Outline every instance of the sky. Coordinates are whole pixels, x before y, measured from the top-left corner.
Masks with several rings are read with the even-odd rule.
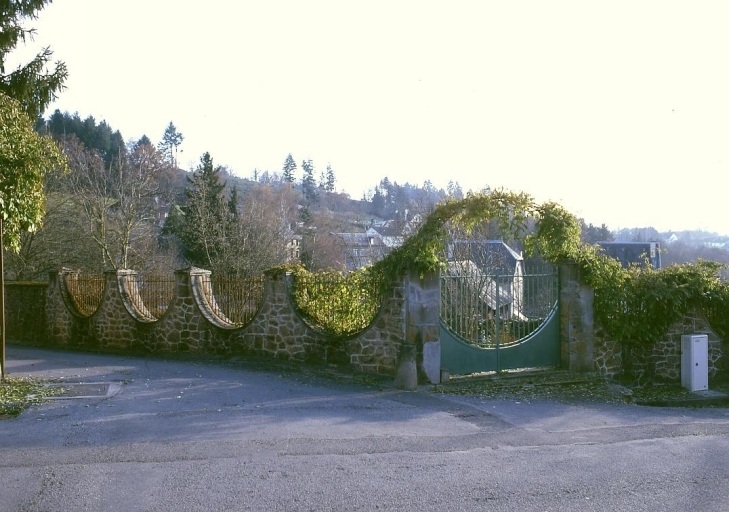
[[[27,25],[38,29],[34,42],[16,56],[48,45],[69,69],[67,88],[50,108],[106,121],[129,141],[145,135],[157,143],[171,121],[184,136],[178,163],[187,170],[195,167],[204,151],[239,177],[251,177],[254,170],[279,172],[288,153],[298,162],[313,159],[316,176],[330,164],[337,178],[336,189],[358,199],[385,177],[400,184],[422,185],[427,179],[439,188],[456,181],[464,190],[503,189],[530,194],[537,202],[556,201],[586,222],[617,229],[652,226],[660,231],[702,229],[729,236],[729,29],[729,1],[613,1],[369,0],[211,0],[187,3],[177,0],[55,0]]]

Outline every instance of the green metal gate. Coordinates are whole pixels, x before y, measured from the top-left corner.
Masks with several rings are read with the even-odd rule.
[[[450,261],[441,275],[441,368],[453,375],[458,375],[514,369],[558,366],[560,359],[558,296],[558,271],[556,267],[545,265],[525,269],[522,261],[517,261],[513,272],[503,272],[504,266],[498,269],[499,273],[492,273],[470,260]]]

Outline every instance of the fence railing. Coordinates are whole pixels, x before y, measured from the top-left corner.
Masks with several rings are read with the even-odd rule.
[[[65,284],[70,296],[71,301],[79,313],[85,316],[90,316],[98,309],[103,295],[104,287],[104,276],[99,274],[90,274],[84,275],[83,274],[65,274]]]
[[[517,343],[537,330],[553,309],[558,297],[558,277],[556,268],[550,266],[533,270],[526,274],[502,275],[491,275],[473,266],[451,264],[441,275],[441,320],[450,330],[469,343],[483,347],[505,346]]]
[[[126,277],[133,281],[130,288],[136,290],[136,293],[130,294],[130,299],[138,310],[147,311],[153,318],[158,319],[162,317],[174,299],[175,295],[176,280],[174,275],[148,274],[150,275],[135,274]]]
[[[264,275],[250,276],[240,276],[220,274],[203,275],[204,288],[212,290],[214,301],[210,301],[209,305],[215,314],[228,320],[236,326],[241,326],[250,322],[260,307],[263,298],[264,286]]]
[[[341,274],[333,272],[323,273],[305,273],[295,274],[293,282],[293,298],[299,312],[317,329],[337,335],[351,335],[361,331],[372,323],[382,304],[380,277],[371,274],[361,273]]]

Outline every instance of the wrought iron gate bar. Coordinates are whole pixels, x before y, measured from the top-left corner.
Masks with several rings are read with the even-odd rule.
[[[558,291],[557,269],[552,267],[535,269],[528,274],[518,267],[513,275],[491,274],[481,269],[471,260],[461,261],[451,261],[441,275],[441,322],[451,331],[466,342],[477,347],[488,348],[505,347],[516,344],[538,329],[552,311],[556,303]]]

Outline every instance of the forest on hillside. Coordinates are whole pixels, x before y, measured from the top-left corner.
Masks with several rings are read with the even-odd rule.
[[[298,260],[310,269],[343,269],[341,250],[336,233],[364,233],[369,226],[387,219],[412,225],[424,217],[440,202],[448,198],[460,199],[466,194],[455,180],[444,189],[435,188],[428,180],[422,184],[398,183],[384,176],[360,199],[336,192],[336,170],[329,166],[319,170],[311,160],[298,161],[290,154],[281,156],[281,169],[255,171],[247,179],[236,175],[232,170],[215,164],[214,155],[202,154],[195,169],[181,169],[177,164],[177,150],[184,138],[171,121],[155,144],[146,134],[136,140],[127,140],[106,122],[56,110],[48,119],[38,118],[35,131],[52,136],[68,157],[69,173],[50,175],[45,183],[47,204],[43,226],[36,232],[24,233],[19,253],[7,253],[5,265],[7,275],[18,280],[45,280],[48,274],[64,267],[91,273],[126,268],[148,273],[166,273],[192,265],[221,273],[254,274],[292,260],[291,241],[299,240]],[[729,252],[722,248],[673,239],[650,228],[613,234],[605,225],[583,224],[583,240],[590,243],[615,240],[642,241],[648,237],[661,242],[664,249],[664,263],[679,263],[700,258],[729,262]]]

